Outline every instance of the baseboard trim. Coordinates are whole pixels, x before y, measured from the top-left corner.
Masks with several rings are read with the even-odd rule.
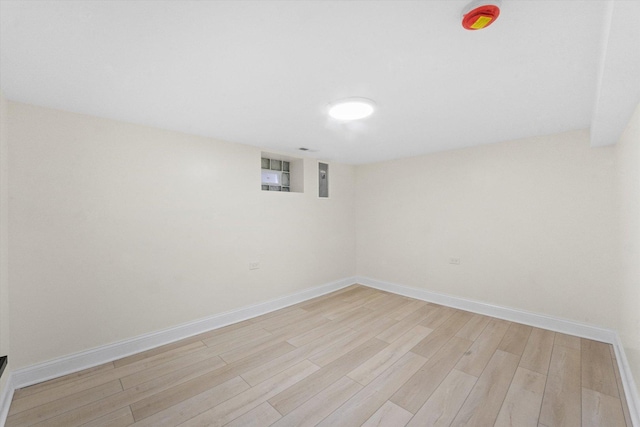
[[[14,385],[13,380],[12,371],[4,374],[8,374],[7,380],[4,388],[0,397],[0,426],[4,426],[7,418],[14,392],[16,388]]]
[[[640,427],[640,399],[628,360],[621,340],[618,334],[616,334],[616,342],[613,344],[625,394],[627,398],[627,402],[632,423],[635,427]]]
[[[450,307],[524,324],[608,343],[614,344],[616,335],[614,331],[569,320],[491,304],[449,295],[377,280],[366,277],[357,277],[358,283],[381,290]]]
[[[314,287],[289,295],[194,321],[174,327],[91,349],[13,371],[13,388],[17,389],[93,367],[153,348],[255,317],[335,291],[356,283],[354,278],[347,278]]]
[[[463,310],[554,331],[612,344],[614,348],[629,408],[630,415],[634,426],[640,427],[640,402],[637,391],[624,349],[617,332],[607,329],[566,319],[559,318],[491,304],[407,286],[378,280],[366,277],[358,276],[356,278],[358,284],[404,296]]]

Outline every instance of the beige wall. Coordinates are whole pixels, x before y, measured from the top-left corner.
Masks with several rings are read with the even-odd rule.
[[[640,105],[638,105],[633,116],[620,140],[616,146],[616,155],[617,185],[619,201],[621,257],[621,283],[620,287],[621,303],[618,309],[621,317],[621,321],[618,329],[638,387],[640,393]]]
[[[317,162],[305,159],[306,194],[263,193],[259,188],[259,149],[252,147],[10,102],[10,255],[12,368],[18,368],[259,302],[356,274],[509,307],[591,323],[620,330],[636,370],[638,366],[638,271],[640,169],[637,113],[617,147],[590,149],[586,130],[355,167],[331,163],[330,200],[316,198]],[[2,136],[2,170],[2,230],[6,231],[6,136]],[[7,347],[7,306],[1,305],[0,345]],[[1,302],[6,305],[7,279],[2,274]],[[249,271],[248,262],[260,261],[261,269]],[[461,265],[449,265],[449,258],[461,258]],[[6,262],[6,232],[1,254]],[[621,280],[619,258],[625,263]]]
[[[355,266],[354,195],[355,167],[331,163],[331,199],[317,198],[317,161],[305,160],[306,194],[271,193],[260,191],[260,149],[247,146],[10,102],[11,253],[10,263],[12,342],[14,369],[282,296],[353,275]],[[260,261],[261,269],[249,271],[248,264]]]
[[[616,329],[622,326],[617,310],[622,302],[619,293],[615,292],[617,272],[616,259],[617,239],[615,235],[614,148],[590,148],[587,131],[576,131],[550,136],[502,143],[362,166],[357,168],[356,203],[357,245],[357,274],[372,278],[523,310],[581,321]],[[448,258],[461,258],[460,265],[451,265]]]
[[[8,256],[8,153],[8,103],[0,91],[0,356],[8,355],[10,353],[9,308]],[[0,379],[0,395],[1,397],[12,366],[13,358],[9,357],[9,364],[6,368],[4,373]]]

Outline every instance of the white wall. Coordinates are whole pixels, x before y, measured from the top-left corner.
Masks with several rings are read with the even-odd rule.
[[[617,276],[616,259],[617,240],[615,235],[614,148],[590,148],[588,131],[576,131],[544,137],[533,138],[368,165],[358,167],[356,188],[357,274],[375,279],[544,314],[581,321],[616,329],[622,326],[616,309],[623,301],[615,289]],[[449,264],[450,257],[462,259],[460,265]]]
[[[621,331],[632,363],[638,369],[638,277],[640,166],[638,140],[638,111],[617,147],[590,149],[586,130],[355,167],[331,163],[330,200],[317,199],[317,161],[305,159],[306,194],[262,193],[259,184],[260,149],[253,147],[9,102],[10,212],[11,361],[15,369],[291,293],[348,276],[359,275],[506,306],[600,325]],[[6,307],[1,306],[0,345],[7,346]],[[2,194],[2,212],[6,212],[6,163]],[[248,271],[249,261],[261,261],[261,270]],[[449,257],[461,257],[461,265],[449,265]],[[6,275],[0,299],[6,305]],[[620,258],[625,262],[624,279],[620,279]],[[6,231],[7,217],[2,215],[0,232]],[[618,230],[627,238],[621,250]],[[2,254],[6,261],[6,237]]]
[[[616,146],[616,177],[619,201],[619,210],[621,254],[621,282],[620,287],[621,303],[618,309],[621,319],[618,330],[636,380],[636,386],[640,387],[640,106],[639,104],[623,135]]]
[[[0,356],[8,355],[10,351],[9,308],[8,258],[8,157],[8,103],[0,91]],[[2,396],[10,372],[12,368],[12,358],[10,357],[9,362],[0,381],[0,396]]]
[[[354,200],[355,167],[331,163],[331,199],[317,199],[317,161],[305,159],[305,194],[261,192],[260,187],[260,149],[232,143],[10,102],[10,149],[11,245],[10,260],[12,361],[14,369],[256,303],[353,275],[355,263]],[[248,263],[257,260],[262,264],[259,270],[248,271]]]

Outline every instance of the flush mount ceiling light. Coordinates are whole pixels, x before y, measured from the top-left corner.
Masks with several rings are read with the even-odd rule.
[[[328,112],[329,116],[337,120],[348,121],[356,120],[365,118],[371,115],[374,111],[375,103],[371,100],[364,98],[349,98],[337,101],[329,105],[329,110]]]

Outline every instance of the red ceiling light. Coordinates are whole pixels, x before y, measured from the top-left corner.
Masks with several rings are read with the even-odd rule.
[[[462,25],[466,30],[477,30],[485,28],[491,25],[498,17],[500,13],[500,1],[482,1],[476,0],[467,6],[463,12]]]

